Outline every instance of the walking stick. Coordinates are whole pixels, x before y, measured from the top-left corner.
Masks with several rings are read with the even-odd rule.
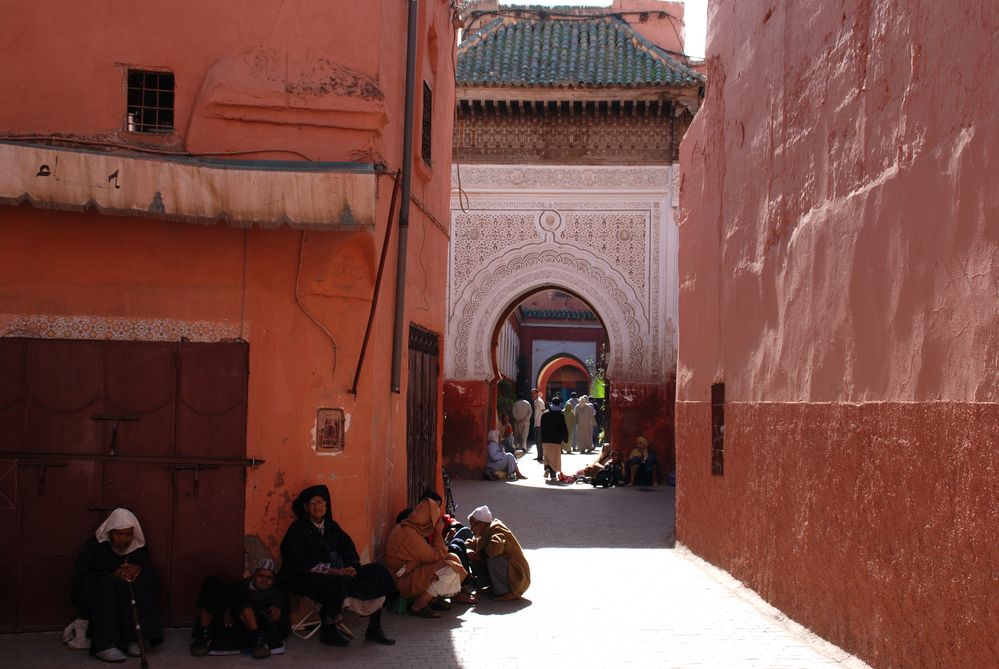
[[[126,581],[130,598],[136,634],[137,642],[139,647],[140,657],[140,663],[141,669],[148,669],[148,664],[144,642],[143,643],[142,633],[133,585],[130,581]]]

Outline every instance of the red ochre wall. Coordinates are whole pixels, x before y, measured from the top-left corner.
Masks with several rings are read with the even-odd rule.
[[[677,391],[677,537],[693,551],[724,568],[797,621],[877,667],[994,668],[999,657],[999,607],[997,603],[999,504],[999,273],[999,190],[995,183],[999,127],[993,104],[999,97],[999,53],[993,48],[999,17],[992,2],[916,3],[894,0],[799,3],[781,1],[766,3],[718,2],[709,7],[708,94],[681,148],[680,322]],[[724,475],[712,477],[710,387],[724,381]]]
[[[380,248],[385,232],[393,181],[379,178],[375,229],[355,232],[243,229],[221,225],[198,225],[17,207],[0,207],[0,313],[241,323],[250,354],[246,456],[267,460],[247,474],[245,529],[274,553],[292,517],[289,503],[304,486],[323,482],[331,488],[334,515],[355,540],[364,558],[375,558],[397,512],[406,504],[406,361],[404,352],[401,394],[389,391],[398,233],[394,230],[372,334],[355,398],[349,393],[369,312]],[[28,3],[0,24],[0,56],[10,66],[0,69],[0,135],[53,133],[115,144],[136,141],[122,131],[124,108],[123,65],[174,71],[176,78],[176,133],[158,144],[191,152],[277,148],[301,151],[314,160],[384,162],[390,172],[401,167],[407,3],[361,0],[333,5],[323,0],[278,3],[256,0],[240,4],[238,21],[232,21],[231,9],[190,0],[138,6],[127,12],[90,0],[61,4],[58,11]],[[413,194],[444,228],[415,206],[411,211],[405,321],[441,334],[444,330],[451,123],[453,117],[452,28],[446,0],[421,1],[417,75],[434,87],[432,169],[420,158],[421,94],[417,81]],[[307,73],[338,66],[374,79],[384,96],[382,127],[376,130],[353,130],[343,119],[371,108],[357,91],[312,86]],[[255,90],[267,90],[266,68],[277,64],[276,75],[303,76],[297,95],[260,108],[254,123],[216,110],[204,100],[252,99]],[[315,416],[319,407],[343,407],[348,415],[345,451],[339,456],[318,456],[314,449]],[[261,53],[260,70],[237,82],[215,81],[209,90],[201,90],[216,62],[247,53]],[[296,284],[302,301],[333,335],[337,348],[296,303]],[[266,152],[239,157],[296,160],[295,153]],[[438,436],[444,413],[439,405]]]

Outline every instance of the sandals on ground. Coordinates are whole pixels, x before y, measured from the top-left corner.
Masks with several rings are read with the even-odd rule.
[[[408,614],[417,617],[432,619],[440,618],[441,614],[435,611],[428,605],[419,610],[415,609],[411,606],[407,609]]]

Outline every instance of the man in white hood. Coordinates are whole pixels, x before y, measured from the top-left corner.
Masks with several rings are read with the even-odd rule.
[[[99,659],[109,662],[124,662],[128,655],[139,657],[140,653],[129,589],[133,589],[144,644],[155,646],[164,641],[159,610],[159,580],[152,566],[140,524],[134,514],[124,508],[116,508],[85,544],[74,565],[72,601],[76,605],[80,618],[89,620],[87,635],[91,640],[90,652]]]

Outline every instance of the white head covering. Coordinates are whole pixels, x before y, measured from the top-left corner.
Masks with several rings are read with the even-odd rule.
[[[487,505],[483,505],[477,508],[469,515],[469,520],[475,520],[480,522],[489,523],[494,519],[493,515]]]
[[[589,400],[588,396],[587,395],[583,395],[579,397],[579,404],[587,404]]]
[[[487,435],[487,440],[490,442],[494,442],[499,443],[500,437],[500,432],[494,429],[489,431]]]
[[[125,551],[119,552],[111,545],[116,554],[126,555],[145,545],[144,535],[140,525],[135,515],[126,509],[116,508],[100,526],[95,532],[95,536],[98,542],[109,542],[109,531],[129,528],[133,529],[132,541]]]

